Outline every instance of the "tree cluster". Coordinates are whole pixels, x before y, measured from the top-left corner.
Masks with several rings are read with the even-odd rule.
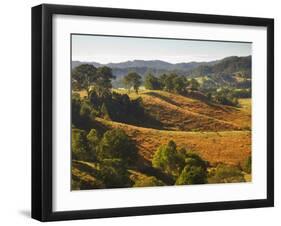
[[[125,86],[126,88],[127,86],[128,92],[129,94],[131,89],[133,86],[133,88],[138,95],[138,91],[141,84],[141,76],[135,72],[132,72],[128,73],[125,77],[124,75],[123,82]]]
[[[152,163],[153,167],[157,168],[161,170],[171,176],[175,181],[175,185],[194,184],[203,184],[207,182],[207,163],[203,160],[196,154],[191,151],[187,151],[184,149],[177,150],[177,147],[174,141],[169,141],[167,145],[163,145],[158,148],[153,157]]]
[[[72,70],[71,77],[71,79],[73,90],[86,90],[88,95],[89,95],[91,90],[94,89],[99,96],[101,96],[105,95],[109,92],[112,87],[111,80],[115,78],[115,76],[113,76],[111,68],[105,66],[97,68],[92,65],[88,64],[83,64],[79,66],[78,66]]]
[[[193,79],[188,79],[184,76],[180,76],[174,73],[168,74],[163,74],[158,77],[154,76],[154,75],[150,73],[145,76],[144,83],[144,85],[146,89],[157,90],[163,90],[180,94],[184,94],[188,91],[195,91],[199,89],[200,85],[196,79],[192,78]]]
[[[72,159],[78,161],[86,161],[95,163],[96,167],[95,171],[92,169],[84,169],[99,181],[102,182],[99,188],[106,187],[110,188],[113,187],[121,187],[132,186],[132,182],[129,177],[128,168],[136,162],[137,158],[137,151],[135,143],[129,138],[123,130],[118,129],[108,130],[101,137],[94,128],[88,134],[85,130],[77,129],[72,129]],[[79,183],[79,178],[76,178],[75,182],[77,187],[77,180]]]

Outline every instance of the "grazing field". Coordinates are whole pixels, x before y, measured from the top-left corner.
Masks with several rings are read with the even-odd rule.
[[[251,131],[248,129],[251,128],[251,99],[239,99],[240,107],[234,107],[221,105],[207,102],[202,100],[163,91],[147,90],[140,91],[138,94],[124,90],[115,89],[112,91],[129,95],[130,99],[142,98],[144,108],[154,117],[161,122],[162,128],[160,129],[147,128],[113,121],[100,118],[96,118],[96,121],[109,128],[119,128],[125,131],[136,142],[140,155],[146,160],[150,162],[157,148],[171,140],[175,141],[180,148],[191,149],[196,152],[212,165],[216,165],[220,163],[239,166],[247,157],[251,155]],[[87,95],[85,91],[79,92],[82,99]]]
[[[238,165],[246,159],[251,153],[251,131],[232,131],[210,132],[195,132],[173,131],[167,131],[148,128],[144,128],[121,123],[104,120],[99,118],[98,121],[103,124],[111,128],[122,128],[130,137],[136,141],[140,155],[144,157],[146,160],[151,161],[153,155],[159,146],[165,144],[169,140],[174,140],[178,146],[193,150],[197,152],[205,159],[213,165],[220,163],[223,163],[233,165]]]
[[[109,36],[84,35],[74,34],[71,43],[73,47],[71,66],[71,190],[78,190],[185,185],[251,182],[252,178],[252,68],[251,43],[216,42],[205,40],[174,40]]]
[[[145,109],[158,120],[163,124],[163,129],[171,130],[192,131],[218,131],[249,130],[251,124],[250,99],[245,100],[241,100],[242,104],[242,108],[221,105],[212,103],[202,100],[167,92],[164,91],[147,90],[143,91],[140,91],[139,94],[131,93],[129,95],[132,100],[138,97],[142,98]],[[127,91],[114,89],[113,92],[119,92],[124,94]]]

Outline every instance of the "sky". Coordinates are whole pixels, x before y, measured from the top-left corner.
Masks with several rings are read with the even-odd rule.
[[[172,63],[176,63],[196,61],[202,62],[203,61],[209,61],[221,59],[230,56],[246,56],[251,55],[251,43],[225,42],[211,41],[189,40],[161,39],[125,37],[113,36],[81,35],[76,35],[72,35],[72,61],[76,60],[79,61],[96,62],[104,64],[109,63],[116,63],[135,60],[161,60]]]

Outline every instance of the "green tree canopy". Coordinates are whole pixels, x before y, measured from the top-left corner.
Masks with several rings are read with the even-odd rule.
[[[129,174],[127,170],[126,166],[124,166],[124,162],[122,159],[114,158],[112,159],[103,159],[100,164],[100,169],[98,172],[98,178],[105,184],[107,188],[130,187],[132,186],[132,182],[129,177]]]
[[[149,73],[145,76],[144,85],[146,89],[154,90],[158,90],[161,89],[161,84],[158,78],[152,74],[150,73]]]
[[[175,142],[169,141],[168,145],[163,145],[158,148],[153,157],[152,162],[153,167],[158,168],[165,172],[173,177],[178,185],[185,184],[199,184],[207,182],[207,165],[205,161],[201,157],[195,153],[191,151],[187,151],[184,149],[177,150]]]
[[[176,149],[176,145],[174,141],[170,140],[167,145],[163,145],[158,148],[153,157],[152,162],[153,167],[158,168],[171,175],[174,177],[178,176],[184,164],[184,161],[178,153]]]
[[[193,163],[188,163],[184,168],[178,178],[176,182],[176,185],[180,185],[197,184],[203,184],[207,182],[207,171],[202,167],[191,164]]]
[[[99,67],[96,72],[96,79],[94,83],[94,87],[93,87],[99,97],[100,96],[108,95],[109,92],[112,87],[111,80],[114,79],[115,79],[115,77],[112,73],[112,69],[106,66],[102,66],[104,67]]]
[[[129,93],[132,86],[133,88],[137,94],[139,89],[139,88],[141,84],[141,76],[135,72],[132,72],[128,73],[125,77],[124,75],[123,82],[126,87],[127,87],[128,91]]]
[[[178,77],[174,77],[172,83],[173,81],[173,88],[175,92],[180,94],[184,93],[187,85],[186,80],[183,76],[176,76]]]
[[[187,83],[189,83],[189,87],[191,91],[197,91],[199,89],[200,85],[198,81],[194,78],[193,78]]]
[[[173,81],[177,76],[177,75],[173,73],[168,75],[167,75],[164,81],[164,89],[170,92],[174,90],[174,85]]]
[[[85,89],[88,93],[89,95],[91,85],[96,79],[96,73],[97,69],[92,65],[88,64],[82,64],[82,65],[75,67],[72,71],[72,85],[78,89]]]
[[[82,160],[84,160],[88,158],[88,145],[86,135],[87,135],[86,131],[78,129],[72,129],[72,142],[71,147],[72,151],[73,159]]]
[[[114,129],[106,132],[104,134],[99,146],[98,155],[99,160],[101,161],[105,159],[121,159],[124,163],[125,164],[129,164],[134,163],[137,157],[137,150],[135,145],[132,140],[128,137],[124,131],[120,129]]]

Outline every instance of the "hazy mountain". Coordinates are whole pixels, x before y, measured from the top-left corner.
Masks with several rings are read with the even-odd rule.
[[[117,78],[126,74],[130,71],[135,71],[141,75],[145,75],[147,72],[151,72],[155,74],[169,73],[173,72],[180,75],[191,76],[200,76],[224,74],[231,74],[237,72],[243,72],[248,78],[251,74],[251,56],[243,57],[232,56],[223,59],[214,61],[206,62],[195,62],[177,63],[175,64],[159,60],[147,60],[149,61],[141,60],[136,60],[117,63],[113,63],[103,64],[96,62],[88,62],[72,61],[72,69],[82,64],[91,64],[96,67],[107,66],[112,68],[113,73]]]
[[[114,75],[118,77],[128,73],[128,71],[135,71],[140,74],[143,75],[147,72],[149,71],[157,74],[162,73],[176,72],[183,75],[187,72],[201,65],[213,65],[218,61],[204,62],[198,62],[178,63],[174,64],[167,62],[159,60],[147,60],[149,61],[141,60],[135,60],[131,61],[127,61],[125,62],[115,63],[101,64],[97,62],[90,62],[72,61],[72,68],[74,68],[80,65],[85,63],[94,65],[95,67],[106,66],[112,68]]]
[[[247,77],[251,77],[251,60],[252,62],[251,56],[243,57],[231,56],[218,61],[215,64],[211,65],[201,65],[191,70],[190,73],[194,75],[202,75],[223,74],[232,74],[238,72],[244,73],[242,74]]]

